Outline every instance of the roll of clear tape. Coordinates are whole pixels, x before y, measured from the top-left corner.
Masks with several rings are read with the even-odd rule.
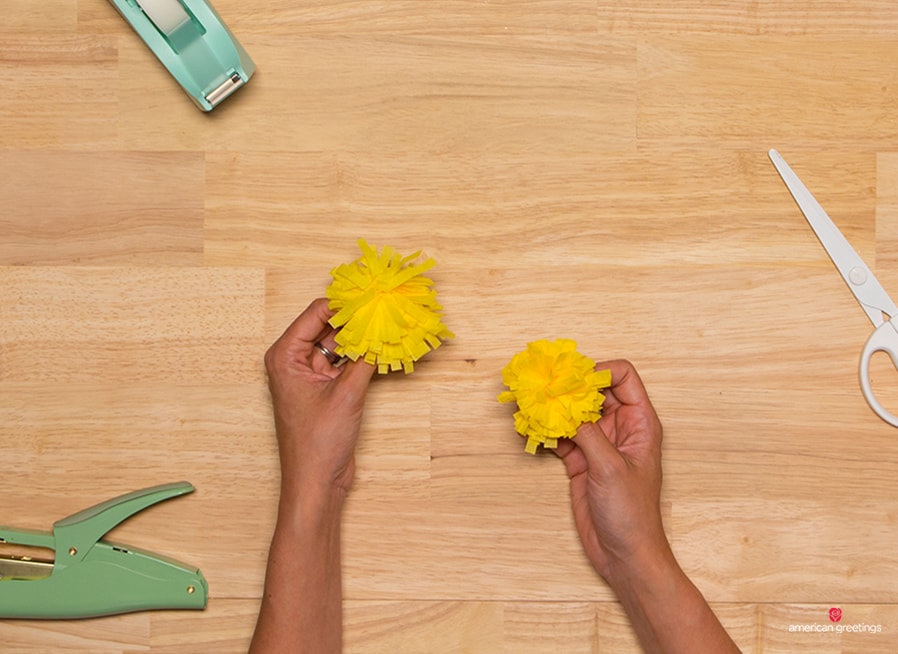
[[[143,11],[164,35],[170,36],[182,26],[186,23],[190,21],[190,17],[181,3],[177,0],[136,0]]]

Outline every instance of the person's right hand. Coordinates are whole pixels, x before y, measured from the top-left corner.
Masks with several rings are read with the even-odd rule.
[[[641,380],[633,365],[625,360],[597,363],[596,370],[611,369],[612,387],[603,392],[606,397],[602,416],[597,423],[582,424],[575,438],[560,440],[555,453],[563,459],[570,480],[572,507],[577,529],[587,555],[594,568],[609,582],[618,574],[627,574],[629,567],[652,563],[671,554],[663,529],[660,508],[662,427]]]

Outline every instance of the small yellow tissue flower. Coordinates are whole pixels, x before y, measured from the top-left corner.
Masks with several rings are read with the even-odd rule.
[[[599,420],[605,396],[599,391],[612,385],[610,370],[596,371],[594,361],[576,351],[576,342],[569,339],[559,339],[554,341],[540,340],[528,344],[527,349],[516,354],[502,372],[503,382],[509,389],[498,396],[499,402],[516,402],[519,410],[514,414],[516,431],[528,439],[524,451],[535,455],[539,443],[548,448],[555,448],[559,438],[573,438],[580,424]]]
[[[404,258],[391,247],[385,247],[380,253],[360,239],[361,258],[353,263],[340,265],[331,272],[333,281],[326,291],[330,308],[336,312],[329,322],[338,330],[335,336],[337,354],[348,357],[354,361],[361,357],[369,363],[376,365],[381,374],[402,368],[407,373],[413,372],[413,363],[432,349],[438,348],[443,340],[454,336],[441,321],[441,307],[437,302],[432,280],[421,275],[436,264],[432,258],[417,264],[411,263],[420,256],[419,252]]]

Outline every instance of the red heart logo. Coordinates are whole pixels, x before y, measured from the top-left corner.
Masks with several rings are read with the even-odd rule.
[[[842,617],[842,610],[839,608],[831,608],[829,611],[829,619],[833,622],[839,622]]]

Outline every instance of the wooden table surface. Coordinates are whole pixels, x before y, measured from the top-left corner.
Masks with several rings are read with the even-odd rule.
[[[595,359],[627,357],[639,367],[665,426],[663,509],[674,551],[745,653],[898,652],[898,432],[871,413],[859,390],[857,356],[871,328],[766,158],[769,147],[781,151],[888,289],[898,292],[898,5],[890,1],[505,0],[252,2],[217,0],[216,8],[259,66],[251,82],[209,115],[198,111],[107,0],[4,0],[0,12],[0,446],[5,455],[0,523],[39,530],[86,506],[134,489],[185,479],[198,491],[148,510],[113,531],[110,538],[196,564],[209,580],[211,600],[204,612],[156,612],[71,622],[1,621],[3,652],[245,652],[257,614],[276,502],[278,471],[262,354],[294,316],[327,286],[332,267],[357,258],[357,238],[435,257],[433,276],[454,340],[422,360],[410,377],[393,373],[372,386],[358,457],[358,475],[345,515],[346,652],[355,653],[625,653],[639,650],[615,597],[587,564],[573,528],[563,465],[552,455],[528,456],[513,429],[510,406],[497,404],[502,366],[530,340],[567,337]],[[877,358],[873,382],[884,402],[898,411],[898,372]],[[841,624],[828,621],[831,607],[843,609]]]

